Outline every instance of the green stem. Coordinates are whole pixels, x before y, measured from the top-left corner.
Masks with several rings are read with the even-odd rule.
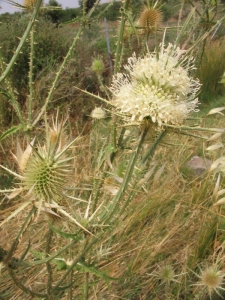
[[[75,38],[74,39],[72,44],[63,62],[60,67],[58,72],[57,72],[53,83],[49,92],[46,100],[45,103],[41,109],[40,113],[38,115],[34,121],[32,125],[33,126],[37,125],[36,124],[40,119],[44,113],[52,97],[53,92],[59,79],[62,72],[65,67],[66,64],[72,53],[73,49],[76,45],[79,39],[82,32],[83,32],[85,25],[81,26]]]
[[[22,38],[21,39],[19,44],[11,60],[7,66],[5,70],[0,78],[0,82],[2,82],[8,74],[11,69],[13,66],[24,44],[35,22],[36,17],[38,13],[40,7],[42,3],[42,0],[37,0],[37,2],[34,9],[30,22],[29,22],[27,27]]]
[[[104,84],[103,85],[102,75],[97,74],[98,81],[100,86],[106,95],[109,100],[110,98],[110,96]]]
[[[58,289],[62,283],[67,277],[80,260],[83,259],[84,255],[90,250],[92,246],[96,244],[97,241],[101,238],[104,233],[102,230],[98,236],[93,238],[92,242],[87,245],[87,242],[86,245],[85,244],[84,249],[77,257],[73,262],[68,268],[66,272],[61,279],[55,286],[53,289],[54,291]]]
[[[28,126],[32,125],[31,124],[32,117],[33,101],[33,67],[34,49],[34,29],[32,29],[30,33],[30,53],[29,70],[29,98],[28,115]]]
[[[126,12],[129,6],[130,2],[130,0],[125,0],[122,10],[122,15],[120,27],[118,40],[117,43],[116,53],[115,58],[114,73],[116,74],[118,71],[120,66],[119,65],[120,57],[121,59],[122,48],[123,42],[122,44],[123,39],[125,24],[127,16],[126,17]]]
[[[84,290],[83,296],[83,300],[88,300],[88,296],[89,284],[89,272],[86,272],[85,275]]]
[[[196,127],[180,126],[173,125],[169,124],[162,124],[162,126],[175,129],[180,130],[178,131],[185,130],[200,131],[209,132],[213,132],[218,133],[216,132],[224,133],[224,129],[218,128],[208,128]]]
[[[19,266],[33,266],[40,265],[44,263],[50,262],[52,260],[57,257],[67,249],[74,245],[76,242],[76,240],[73,240],[61,248],[57,251],[56,251],[52,254],[46,258],[30,262],[24,262],[26,261],[20,262],[12,262],[12,265]]]
[[[34,212],[35,214],[36,208],[33,206],[29,213],[25,219],[25,220],[18,233],[15,240],[14,241],[11,248],[8,253],[5,259],[4,258],[4,262],[7,266],[8,265],[22,237],[22,236],[26,230],[29,225],[30,221],[31,222]]]
[[[24,286],[18,279],[15,275],[12,269],[9,268],[8,271],[12,279],[16,286],[17,286],[24,292],[32,296],[33,297],[38,297],[46,299],[47,295],[48,294],[40,294],[33,291]]]
[[[3,91],[1,91],[2,94],[6,94],[5,95],[11,103],[12,106],[17,114],[18,117],[21,124],[24,125],[25,123],[24,118],[23,120],[22,114],[20,109],[19,104],[14,95],[13,89],[11,85],[9,79],[8,81],[6,77],[5,81],[7,88],[9,92]],[[4,72],[5,69],[3,64],[3,60],[0,52],[0,66]]]
[[[148,150],[147,152],[141,161],[141,164],[143,164],[153,155],[156,148],[159,143],[166,134],[168,132],[165,130],[161,132],[156,139],[152,145]]]
[[[68,284],[69,288],[68,293],[68,300],[72,300],[72,294],[73,288],[72,284],[73,280],[73,270],[71,270],[71,272],[68,277]],[[70,247],[69,252],[69,258],[71,262],[72,259],[72,250]]]
[[[93,211],[93,214],[96,209],[97,205],[101,190],[101,187],[105,178],[107,174],[108,168],[109,168],[108,164],[106,164],[103,172],[104,172],[103,176],[102,177],[100,182],[99,180],[99,183],[96,189],[96,194],[94,196],[93,200],[93,204],[92,213]],[[122,128],[118,141],[118,147],[119,149],[122,145],[123,141],[123,137],[126,129],[124,128]],[[116,155],[117,151],[114,151],[111,155],[110,159],[111,161],[112,164],[114,160]]]
[[[129,161],[124,178],[122,183],[120,186],[119,190],[116,195],[112,200],[112,202],[108,205],[100,218],[101,222],[109,223],[112,217],[116,214],[118,209],[121,204],[121,201],[127,188],[132,176],[135,164],[137,160],[143,144],[147,133],[148,132],[148,128],[147,127],[143,129],[140,139],[139,143],[136,149],[133,153]]]
[[[52,274],[52,268],[50,262],[46,262],[46,266],[48,273],[47,291],[48,298],[52,300],[53,300],[52,289],[52,279],[53,281]],[[51,245],[53,233],[53,232],[49,225],[49,231],[47,235],[46,244],[46,257],[48,257],[50,252]]]

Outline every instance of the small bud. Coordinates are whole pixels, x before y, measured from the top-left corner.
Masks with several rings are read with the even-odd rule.
[[[104,64],[101,58],[97,58],[99,59],[95,59],[93,60],[91,69],[98,75],[102,75],[102,72],[103,74],[105,68],[104,65]]]
[[[91,113],[91,117],[94,119],[104,119],[106,116],[106,114],[104,110],[100,107],[96,107]]]

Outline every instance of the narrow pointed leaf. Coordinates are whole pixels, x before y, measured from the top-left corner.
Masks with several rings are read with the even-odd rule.
[[[23,178],[24,177],[14,172],[7,168],[2,165],[0,165],[1,169],[2,168],[11,174],[18,178],[22,180]]]
[[[213,196],[216,196],[217,197],[220,184],[220,181],[221,175],[219,174],[217,179],[215,187],[213,192]]]
[[[225,197],[222,198],[214,204],[214,206],[219,205],[225,204]]]
[[[21,255],[20,260],[21,261],[23,261],[25,258],[30,248],[30,239],[27,247],[23,254]]]
[[[36,138],[34,138],[23,153],[20,160],[18,160],[19,166],[22,172],[23,170],[24,172],[24,170],[26,166],[30,156],[32,152],[33,147],[35,139]]]
[[[225,107],[217,107],[219,108],[215,108],[209,111],[210,112],[206,115],[210,115],[218,113],[225,109]]]
[[[138,185],[141,185],[149,180],[153,173],[156,166],[155,164],[144,176],[145,177],[141,179],[138,183]]]
[[[224,193],[225,195],[225,189],[220,190],[217,194],[219,196],[223,195]]]
[[[212,141],[216,140],[221,137],[222,133],[215,133],[214,135],[210,137],[207,141]]]
[[[20,125],[16,126],[14,126],[5,131],[0,137],[0,141],[5,139],[7,137],[13,134],[14,134],[22,128],[22,126]]]
[[[63,215],[67,217],[71,222],[75,223],[75,224],[86,232],[92,235],[94,235],[84,227],[75,219],[69,214],[64,210],[61,208],[57,210]]]
[[[16,197],[18,195],[23,191],[23,188],[21,187],[19,188],[16,189],[16,187],[13,192],[9,195],[7,195],[8,200],[9,199],[12,199]]]
[[[219,158],[214,162],[213,162],[209,170],[209,172],[211,172],[216,169],[224,158],[223,156]]]
[[[82,239],[81,237],[76,234],[78,233],[72,234],[68,234],[70,233],[63,232],[54,227],[49,221],[48,224],[49,222],[49,227],[50,227],[52,231],[64,238],[78,241]]]
[[[156,183],[160,180],[159,179],[163,172],[166,164],[164,164],[156,173],[154,177],[153,186],[157,184]]]
[[[29,201],[24,202],[18,209],[17,209],[11,214],[2,222],[0,223],[0,227],[10,220],[18,214],[24,209],[32,202]]]
[[[217,143],[217,144],[212,145],[207,148],[206,150],[209,151],[213,151],[218,149],[222,147],[223,147],[225,146],[221,143]]]
[[[118,278],[114,278],[107,275],[103,272],[98,269],[94,266],[92,265],[88,265],[83,262],[79,262],[77,265],[79,269],[80,269],[84,272],[89,272],[103,279],[107,282],[107,281],[111,280],[115,281],[120,279]],[[75,267],[76,269],[76,266]]]

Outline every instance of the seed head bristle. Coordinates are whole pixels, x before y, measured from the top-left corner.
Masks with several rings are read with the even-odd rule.
[[[152,33],[160,27],[162,20],[162,14],[160,10],[156,8],[152,8],[144,7],[139,16],[138,22],[139,26],[143,28],[145,34],[146,33]]]
[[[27,11],[32,12],[37,2],[37,0],[24,0],[23,4],[26,8]]]

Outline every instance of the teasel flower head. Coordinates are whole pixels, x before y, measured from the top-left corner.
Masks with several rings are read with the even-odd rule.
[[[67,188],[72,183],[73,165],[71,162],[74,158],[71,152],[71,147],[75,141],[68,142],[64,133],[64,126],[65,122],[59,123],[57,117],[51,128],[47,123],[46,126],[46,140],[44,145],[39,144],[35,145],[33,140],[23,152],[18,141],[17,145],[17,154],[13,156],[18,163],[19,171],[18,173],[14,172],[2,165],[0,167],[12,174],[20,181],[19,187],[7,190],[0,190],[1,193],[9,194],[8,199],[14,198],[21,193],[24,200],[21,206],[0,224],[2,225],[15,216],[27,206],[33,204],[38,210],[38,216],[41,211],[59,218],[64,218],[74,223],[84,230],[91,233],[80,224],[61,206],[63,199],[67,198]]]
[[[213,292],[217,293],[220,296],[219,290],[225,290],[222,286],[223,286],[223,281],[225,274],[221,271],[219,269],[217,265],[213,265],[213,266],[208,267],[203,270],[201,270],[201,274],[196,276],[200,277],[198,278],[200,279],[198,283],[197,283],[194,285],[200,286],[206,289],[211,299],[212,295]]]
[[[176,278],[178,276],[175,273],[174,268],[170,265],[162,265],[164,266],[159,266],[158,270],[152,271],[154,272],[148,275],[153,275],[155,277],[159,280],[160,280],[162,284],[170,285],[173,282],[178,282]]]
[[[156,32],[154,31],[160,28],[163,17],[162,13],[159,9],[154,6],[155,7],[151,7],[145,6],[142,10],[139,16],[138,21],[138,26],[140,26],[145,34],[152,33]]]
[[[103,60],[99,57],[100,58],[97,58],[93,60],[91,69],[97,74],[95,75],[102,75],[103,71],[104,73],[105,68]]]
[[[135,53],[128,60],[128,64],[124,66],[128,73],[118,73],[113,77],[112,84],[110,89],[113,94],[112,103],[121,114],[129,121],[143,122],[143,120],[150,120],[160,126],[164,123],[168,124],[181,125],[188,116],[190,112],[195,111],[198,104],[197,94],[200,88],[200,84],[198,79],[194,79],[188,74],[194,67],[194,62],[192,57],[184,56],[186,51],[179,48],[174,45],[170,44],[165,48],[162,42],[158,53],[148,53],[143,57],[137,57]]]
[[[96,107],[96,108],[92,110],[91,115],[91,116],[93,119],[97,119],[97,120],[106,118],[106,114],[105,110],[100,107]]]
[[[66,156],[63,145],[62,141],[62,137],[57,135],[57,132],[52,131],[49,135],[49,140],[46,145],[42,146],[39,145],[36,150],[35,147],[31,156],[28,162],[23,174],[24,180],[24,188],[29,191],[33,190],[32,191],[33,196],[37,199],[42,199],[50,204],[52,198],[55,202],[60,203],[60,199],[63,195],[64,188],[68,181],[71,176],[69,171],[70,169],[69,162],[72,158]]]
[[[37,0],[24,0],[23,4],[25,8],[28,12],[33,12],[35,6],[37,2]]]

